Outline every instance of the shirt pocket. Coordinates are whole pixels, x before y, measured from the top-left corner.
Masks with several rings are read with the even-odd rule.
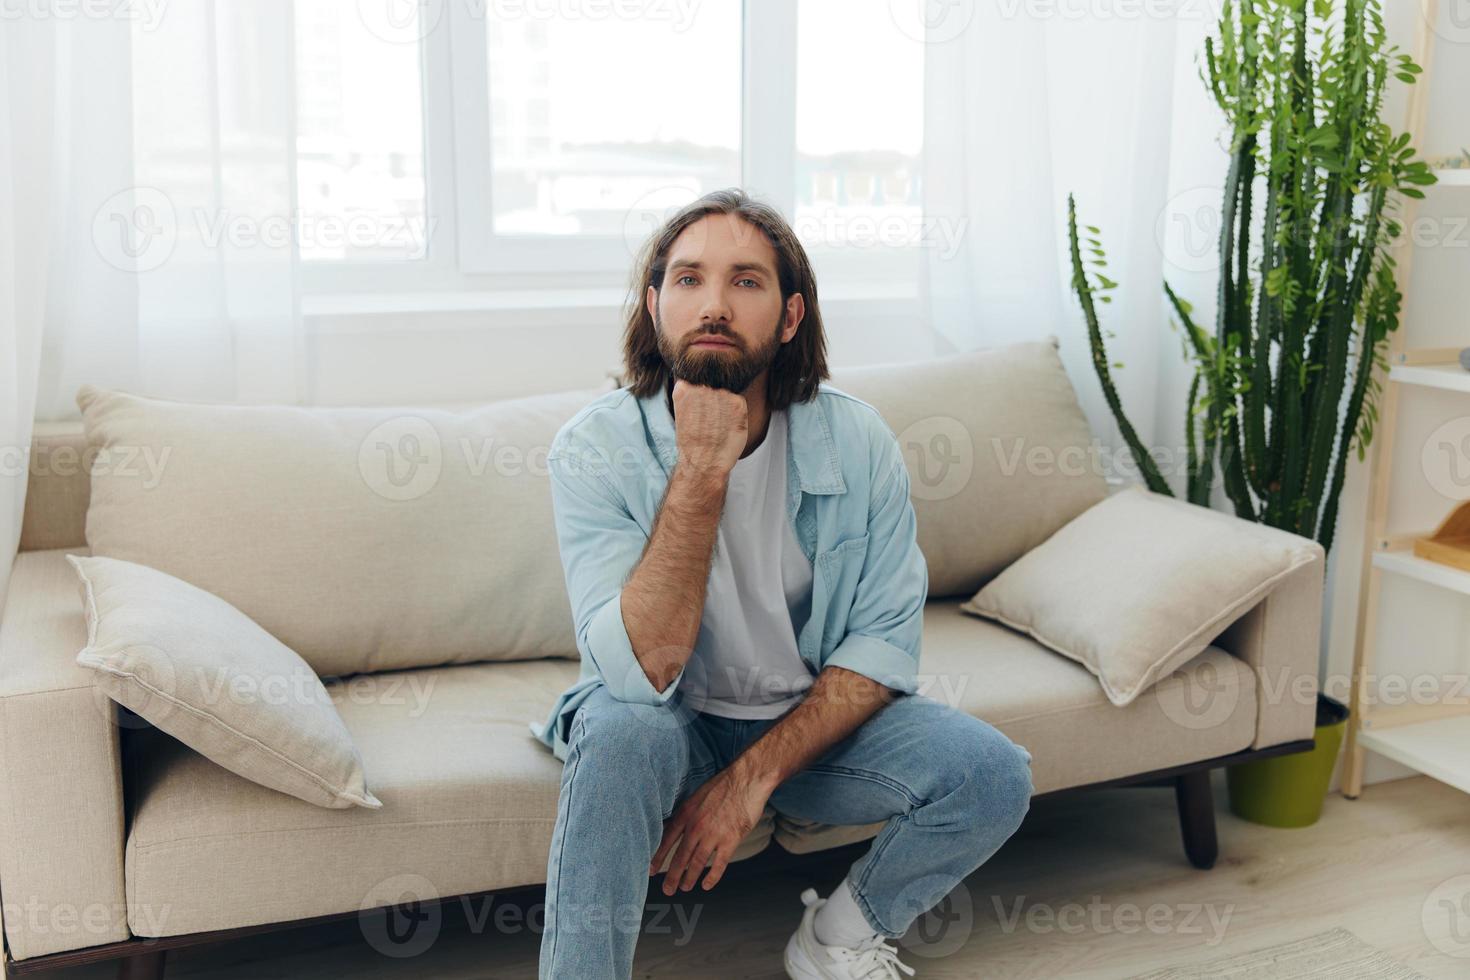
[[[870,535],[864,534],[843,541],[834,547],[817,555],[815,564],[823,585],[823,609],[820,614],[824,620],[821,647],[821,657],[823,661],[845,636],[848,617],[860,582]],[[819,615],[815,609],[813,615]]]

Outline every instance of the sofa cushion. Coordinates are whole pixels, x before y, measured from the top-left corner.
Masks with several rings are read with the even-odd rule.
[[[79,420],[39,421],[34,425],[19,548],[23,552],[85,546],[85,516],[90,490],[85,432]]]
[[[217,594],[302,656],[322,676],[472,661],[578,656],[556,542],[545,457],[556,431],[582,406],[613,386],[610,380],[599,388],[497,402],[463,413],[430,408],[341,408],[198,404],[148,398],[84,385],[78,396],[94,457],[85,532],[91,553],[146,564]]]
[[[9,954],[17,960],[127,939],[122,832],[125,817],[120,745],[125,712],[92,685],[92,672],[76,663],[76,653],[86,645],[86,626],[77,594],[76,575],[61,549],[19,553],[11,569],[0,630],[0,800],[0,881],[3,885],[5,939]],[[76,910],[68,928],[57,928],[60,918],[26,914],[26,910]]]
[[[1027,634],[1092,671],[1113,704],[1125,706],[1177,666],[1193,658],[1246,610],[1259,602],[1283,577],[1316,558],[1311,540],[1284,541],[1251,522],[1133,485],[1084,512],[1005,570],[961,607],[963,611],[998,621]]]
[[[920,546],[928,565],[930,597],[971,596],[981,585],[1106,495],[1106,479],[1097,461],[1091,430],[1058,354],[1058,339],[1052,337],[917,362],[834,369],[831,383],[877,409],[896,436],[909,470]]]
[[[1250,746],[1255,733],[1257,706],[1255,676],[1249,665],[1220,649],[1210,646],[1126,707],[1113,706],[1086,668],[1005,627],[961,612],[959,599],[930,601],[926,607],[920,674],[920,692],[983,718],[1033,754],[1033,790],[1038,794],[1155,770],[1239,751]],[[775,837],[784,848],[801,854],[872,837],[883,824],[830,827],[777,815]]]
[[[66,556],[77,573],[88,630],[87,644],[75,659],[94,671],[94,683],[114,700],[208,758],[244,778],[322,807],[382,806],[368,789],[361,758],[329,695],[312,669],[296,654],[223,600],[182,580],[146,566],[102,556]]]
[[[131,927],[138,936],[170,935],[355,910],[391,880],[443,896],[543,882],[563,767],[525,729],[576,676],[575,664],[546,660],[387,672],[339,681],[334,696],[385,807],[380,810],[326,811],[241,780],[155,732],[131,732],[129,784],[134,802],[126,861]],[[925,693],[987,719],[1031,752],[1037,793],[1231,753],[1248,746],[1255,730],[1254,676],[1246,664],[1212,647],[1125,709],[1111,705],[1087,670],[1011,630],[959,612],[959,599],[928,603],[920,675]],[[817,850],[872,836],[882,825],[825,827],[774,815],[775,838],[791,851]],[[744,858],[760,850],[774,828],[770,810],[737,854]]]
[[[138,936],[162,936],[298,919],[433,896],[445,897],[544,882],[563,767],[526,729],[575,677],[577,666],[562,659],[394,671],[345,679],[328,686],[360,751],[383,809],[325,810],[240,779],[157,732],[134,732],[129,740],[132,817],[125,855],[130,928]],[[769,842],[772,826],[770,811],[736,851],[737,860],[759,853]]]

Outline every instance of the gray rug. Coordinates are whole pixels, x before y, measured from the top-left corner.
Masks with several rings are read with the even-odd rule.
[[[1313,936],[1196,965],[1164,969],[1135,976],[1132,980],[1278,980],[1426,980],[1423,976],[1363,942],[1345,929],[1337,928]]]

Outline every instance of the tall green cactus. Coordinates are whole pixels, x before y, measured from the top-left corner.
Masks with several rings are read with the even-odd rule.
[[[1408,142],[1381,119],[1383,94],[1390,75],[1411,85],[1422,69],[1387,42],[1378,0],[1225,0],[1216,36],[1205,40],[1203,78],[1233,133],[1217,242],[1220,265],[1213,336],[1193,321],[1192,308],[1164,282],[1164,292],[1181,329],[1194,372],[1186,410],[1187,500],[1208,506],[1216,468],[1238,515],[1313,538],[1330,550],[1349,451],[1362,459],[1373,435],[1384,345],[1398,325],[1401,301],[1389,248],[1402,229],[1391,216],[1400,196],[1423,198],[1419,187],[1436,179]],[[1099,230],[1089,224],[1084,258],[1073,198],[1068,196],[1068,231],[1075,292],[1086,320],[1096,372],[1121,431],[1150,490],[1173,492],[1129,423],[1114,386],[1096,306],[1117,284],[1097,270],[1106,265]]]

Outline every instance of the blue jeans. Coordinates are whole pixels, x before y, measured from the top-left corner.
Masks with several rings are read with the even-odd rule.
[[[776,789],[768,802],[779,814],[834,825],[886,822],[869,849],[847,871],[859,906],[875,931],[896,938],[985,861],[1017,830],[1030,806],[1031,754],[986,722],[921,694],[896,697],[855,731]],[[629,978],[650,880],[648,867],[662,837],[663,823],[685,797],[726,766],[779,719],[736,720],[690,710],[679,693],[658,707],[617,701],[601,685],[590,694],[572,721],[547,872],[545,919],[539,966],[541,980]],[[793,929],[801,910],[793,895]]]

